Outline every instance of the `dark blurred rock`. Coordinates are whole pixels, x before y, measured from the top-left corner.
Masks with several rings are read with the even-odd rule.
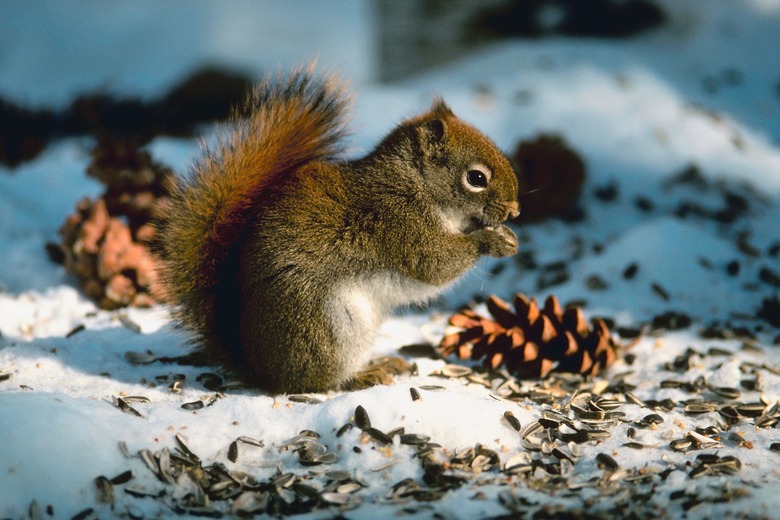
[[[25,161],[32,159],[42,152],[51,140],[62,137],[85,135],[114,138],[121,137],[143,144],[159,135],[190,136],[197,126],[227,118],[233,109],[240,106],[251,85],[251,80],[245,76],[211,67],[207,67],[195,72],[158,100],[146,101],[135,98],[120,98],[104,93],[92,93],[80,96],[73,101],[68,109],[60,113],[48,110],[33,110],[18,106],[8,100],[0,99],[0,163],[13,168]]]
[[[520,222],[530,222],[552,217],[565,217],[574,211],[582,190],[586,175],[585,164],[579,155],[567,145],[560,136],[540,135],[536,139],[520,143],[511,158],[518,176],[519,186],[519,198],[521,207]]]
[[[510,0],[499,6],[485,9],[474,21],[473,28],[474,33],[484,33],[502,36],[539,37],[554,35],[613,38],[626,38],[652,29],[664,24],[668,16],[658,3],[648,0]]]

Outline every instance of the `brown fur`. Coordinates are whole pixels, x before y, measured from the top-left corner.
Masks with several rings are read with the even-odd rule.
[[[360,386],[357,370],[379,322],[394,306],[423,301],[464,273],[482,255],[503,256],[514,253],[517,243],[513,233],[500,223],[517,211],[515,175],[506,159],[486,137],[457,118],[441,100],[429,112],[405,122],[388,135],[370,155],[352,162],[337,162],[346,104],[342,88],[330,79],[315,79],[309,70],[260,84],[248,101],[249,118],[235,120],[232,127],[180,183],[162,217],[160,228],[164,281],[179,320],[197,336],[208,359],[226,364],[252,385],[274,392],[311,391]],[[492,173],[489,187],[476,194],[465,185],[465,173],[475,165]]]

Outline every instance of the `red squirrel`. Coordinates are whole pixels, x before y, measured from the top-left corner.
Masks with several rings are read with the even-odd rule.
[[[227,366],[248,384],[272,393],[313,392],[364,387],[377,382],[375,370],[361,370],[379,325],[396,307],[428,301],[453,283],[485,255],[504,258],[517,252],[517,236],[502,222],[518,214],[517,178],[508,160],[488,138],[456,116],[442,100],[436,100],[430,110],[397,125],[366,157],[348,161],[341,158],[348,99],[341,84],[334,78],[299,69],[286,77],[268,77],[250,93],[243,110],[203,153],[188,175],[180,177],[160,215],[159,234],[162,280],[176,320],[193,333],[205,360]]]

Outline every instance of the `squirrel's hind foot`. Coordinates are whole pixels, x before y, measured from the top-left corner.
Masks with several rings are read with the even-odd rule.
[[[386,356],[371,360],[366,367],[345,383],[342,387],[343,390],[352,391],[364,389],[379,385],[389,385],[393,383],[393,376],[407,373],[411,373],[415,370],[415,366],[400,358],[392,356]]]

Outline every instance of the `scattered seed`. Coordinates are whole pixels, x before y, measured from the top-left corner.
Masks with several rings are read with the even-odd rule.
[[[110,479],[110,483],[114,485],[121,485],[126,483],[130,481],[133,477],[132,471],[128,470]]]
[[[735,407],[738,413],[746,417],[753,418],[761,417],[764,413],[766,409],[766,405],[762,403],[747,403],[745,404],[736,404]]]
[[[682,452],[686,452],[693,448],[693,442],[690,438],[686,438],[678,439],[673,440],[670,444],[671,449],[675,451]]]
[[[126,441],[119,441],[118,444],[119,449],[122,454],[125,458],[130,458],[131,456]]]
[[[644,212],[649,212],[653,210],[655,206],[651,200],[646,197],[642,196],[638,196],[634,199],[634,203],[638,209]]]
[[[514,415],[511,411],[505,411],[503,416],[506,422],[516,431],[520,431],[521,427],[521,423]]]
[[[747,440],[741,435],[737,432],[731,432],[728,437],[728,439],[736,443],[739,447],[743,447],[749,449],[753,449],[753,443]]]
[[[199,410],[205,407],[204,402],[199,400],[199,401],[190,402],[182,404],[181,407],[182,408],[186,410]]]
[[[586,288],[592,291],[602,291],[608,289],[609,285],[604,278],[596,274],[594,274],[587,277],[584,281]]]
[[[717,395],[729,399],[738,399],[742,393],[738,389],[729,387],[710,387],[710,390]]]
[[[491,466],[489,457],[481,454],[474,457],[470,463],[470,467],[475,471],[483,471],[487,469]]]
[[[131,319],[125,314],[119,314],[118,319],[123,326],[129,330],[136,333],[140,334],[142,330],[139,324],[138,324]]]
[[[718,412],[722,417],[728,421],[734,422],[739,421],[740,417],[739,413],[735,407],[731,405],[725,405],[718,408]]]
[[[87,508],[78,513],[71,518],[71,520],[90,520],[98,518],[93,508]]]
[[[668,311],[653,318],[651,324],[651,325],[654,330],[679,330],[684,329],[690,326],[692,322],[692,318],[688,315],[682,312]]]
[[[398,427],[391,430],[386,433],[388,437],[392,438],[396,436],[399,436],[405,433],[405,427]]]
[[[655,425],[663,423],[664,421],[663,417],[657,414],[650,414],[642,418],[641,422],[645,424],[650,424]]]
[[[400,435],[400,443],[407,445],[422,445],[427,443],[430,441],[430,437],[425,435],[410,433],[412,434],[404,434]]]
[[[504,466],[504,472],[511,474],[521,474],[530,473],[534,468],[532,459],[527,452],[521,452],[509,458]]]
[[[239,442],[252,446],[259,447],[264,447],[264,443],[262,440],[258,440],[247,436],[239,436],[236,440]]]
[[[441,374],[446,377],[453,378],[463,377],[469,375],[472,371],[469,367],[458,365],[450,364],[446,364],[441,370]]]
[[[126,403],[134,403],[147,404],[151,402],[152,401],[148,398],[143,396],[126,396],[122,398]]]
[[[342,470],[330,470],[325,473],[325,476],[333,482],[340,482],[348,480],[351,478],[351,474],[349,472]]]
[[[647,405],[640,399],[630,392],[625,393],[626,400],[638,406],[643,407],[647,407]]]
[[[0,382],[2,382],[11,379],[13,376],[13,371],[12,373],[13,368],[12,366],[9,366],[5,367],[0,367]]]
[[[701,449],[719,448],[723,446],[720,442],[710,438],[696,431],[691,431],[687,433],[687,437],[696,443],[698,448]]]
[[[350,504],[354,501],[354,497],[347,493],[331,492],[325,492],[320,495],[320,497],[324,502],[335,505],[345,505]]]
[[[603,420],[606,416],[605,411],[595,410],[586,410],[572,404],[571,408],[575,413],[579,419]]]
[[[322,464],[332,464],[338,461],[338,455],[332,452],[328,452],[317,456],[314,459],[317,463]]]
[[[322,399],[310,395],[300,394],[292,394],[288,395],[288,399],[292,402],[308,404],[320,404],[324,402]]]
[[[619,193],[619,189],[617,184],[613,181],[601,186],[597,186],[593,191],[595,197],[603,202],[613,202],[618,199]]]
[[[759,385],[757,380],[745,379],[744,379],[740,381],[740,386],[749,391],[755,391],[759,390]]]
[[[419,344],[415,344],[402,346],[398,349],[399,353],[411,357],[435,359],[433,360],[441,359],[441,356],[434,345],[427,343],[423,343]]]
[[[712,403],[695,402],[693,403],[687,403],[683,409],[686,414],[693,415],[697,415],[706,413],[714,411],[717,408],[716,405]]]
[[[119,397],[113,397],[113,405],[122,411],[131,415],[134,415],[138,417],[144,417],[141,413],[134,408],[129,405],[123,398]]]
[[[236,462],[238,458],[238,445],[236,441],[232,441],[229,446],[227,455],[228,459],[232,462]]]
[[[613,398],[599,397],[596,401],[590,400],[589,405],[593,408],[602,411],[612,411],[622,406],[622,402],[618,400]]]
[[[651,282],[651,290],[662,299],[665,301],[669,301],[670,297],[669,293],[657,282]]]
[[[446,388],[442,386],[438,385],[422,385],[421,384],[420,389],[428,391],[441,391],[446,390]]]
[[[710,347],[707,352],[708,355],[713,356],[729,356],[733,354],[733,352],[729,350],[721,348],[715,347]]]
[[[287,488],[291,486],[295,482],[296,476],[292,473],[281,473],[272,478],[270,483],[274,486],[278,488]]]
[[[110,480],[104,476],[98,476],[94,481],[95,485],[97,489],[97,499],[98,503],[113,504],[114,501],[113,486]]]
[[[265,492],[244,491],[234,499],[230,511],[231,513],[240,517],[248,516],[265,511],[268,505],[269,497],[269,493]]]
[[[411,386],[410,391],[412,401],[417,401],[422,400],[422,396],[421,395],[417,389]]]
[[[604,453],[600,453],[596,455],[596,460],[598,463],[599,467],[611,471],[615,471],[619,469],[619,465],[615,459],[609,455]]]
[[[132,351],[127,351],[124,355],[125,360],[131,364],[136,365],[150,364],[156,360],[155,356],[153,355],[151,351],[140,352]]]
[[[392,443],[392,439],[385,433],[373,427],[369,427],[364,429],[365,433],[366,433],[375,440],[380,443],[386,445]]]
[[[222,387],[223,383],[223,378],[216,374],[209,372],[199,374],[196,378],[196,381],[201,383],[207,390],[214,391],[218,391]]]
[[[780,288],[780,274],[765,266],[763,266],[759,272],[759,279],[767,284],[772,286],[775,288]]]
[[[394,458],[386,463],[375,468],[371,468],[372,473],[373,472],[379,472],[384,470],[400,462],[400,458]]]
[[[71,337],[85,330],[86,330],[86,328],[84,324],[78,324],[78,325],[68,332],[65,336],[66,339]]]
[[[368,430],[371,426],[371,422],[369,417],[365,409],[362,405],[358,405],[355,410],[354,416],[356,426],[362,430]]]
[[[353,425],[352,423],[346,423],[337,431],[336,436],[339,437],[343,436],[345,433],[352,429]]]
[[[567,460],[571,462],[575,462],[574,461],[569,455],[565,453],[560,449],[556,447],[551,451],[551,455],[555,457],[560,460]]]
[[[479,374],[472,373],[468,375],[467,374],[466,379],[468,382],[483,386],[488,389],[492,389],[492,387],[489,379],[486,378]],[[512,379],[506,379],[502,384],[499,391],[508,390],[512,391],[510,387],[514,387]]]
[[[540,425],[545,429],[558,429],[561,423],[556,420],[544,417],[540,417],[538,421],[539,425]]]

